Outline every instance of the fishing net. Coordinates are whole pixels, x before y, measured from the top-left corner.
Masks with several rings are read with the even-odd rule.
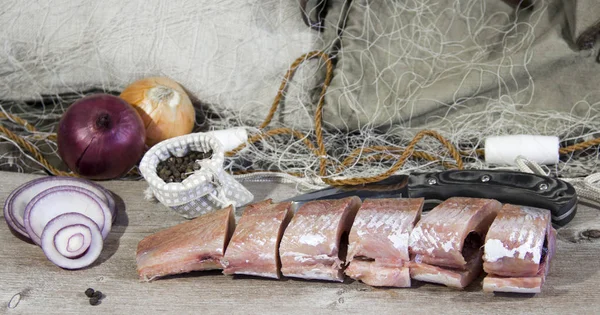
[[[9,26],[0,30],[0,105],[3,113],[20,117],[35,127],[35,133],[6,118],[1,123],[41,151],[51,165],[66,171],[57,155],[54,133],[63,110],[83,95],[96,92],[118,93],[129,83],[146,76],[166,75],[181,83],[190,93],[197,109],[197,131],[244,127],[255,140],[225,159],[225,169],[244,178],[303,178],[301,182],[318,187],[329,179],[367,178],[382,174],[403,158],[397,173],[438,170],[457,166],[448,144],[455,148],[465,168],[490,168],[482,153],[484,140],[489,136],[513,134],[558,135],[564,148],[600,137],[600,99],[596,60],[595,33],[583,32],[600,20],[600,10],[557,0],[524,1],[520,7],[498,0],[467,0],[329,1],[325,8],[309,5],[305,9],[309,15],[317,10],[327,10],[322,31],[312,29],[303,22],[299,5],[296,1],[261,0],[233,1],[105,1],[101,2],[27,1],[8,3],[0,14],[0,22]],[[590,144],[576,150],[562,150],[560,163],[546,167],[546,172],[565,177],[577,177],[592,174],[598,166],[598,146]],[[46,167],[20,144],[2,134],[0,169],[23,172],[48,172]],[[297,68],[284,82],[272,121],[262,128],[285,75],[295,60]],[[427,128],[441,137],[422,137],[406,154],[414,137]],[[323,51],[321,58],[296,59],[311,51]],[[266,131],[287,128],[297,133],[283,132],[263,137]],[[255,173],[259,170],[285,173],[290,176]],[[317,146],[321,137],[325,153],[306,144]],[[322,117],[317,109],[322,99]]]

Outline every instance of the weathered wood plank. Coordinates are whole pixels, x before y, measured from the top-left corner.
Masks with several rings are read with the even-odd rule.
[[[0,260],[2,264],[0,271],[0,314],[131,314],[246,313],[260,313],[313,314],[334,312],[347,313],[400,313],[431,314],[435,312],[447,314],[477,313],[481,314],[512,313],[544,314],[553,313],[596,313],[600,306],[600,295],[596,289],[600,284],[599,264],[600,246],[595,230],[600,230],[600,211],[593,208],[580,206],[579,213],[573,222],[559,231],[558,250],[542,293],[534,296],[497,295],[482,293],[480,280],[462,292],[436,285],[417,283],[411,289],[376,289],[348,279],[345,283],[334,283],[286,279],[277,281],[248,277],[229,277],[216,272],[196,273],[145,283],[139,281],[136,274],[135,253],[137,243],[145,236],[183,221],[181,217],[159,204],[143,200],[144,183],[111,181],[100,183],[121,197],[126,208],[121,210],[99,261],[88,269],[73,271],[62,270],[47,260],[40,248],[16,238],[4,223],[0,223]],[[260,183],[247,185],[258,199],[270,198],[281,200],[295,193],[290,185]],[[11,173],[0,173],[0,203],[15,187],[35,176]],[[88,286],[101,291],[107,296],[99,306],[90,306],[83,292]],[[17,293],[21,293],[21,300],[15,308],[8,308],[9,301]]]

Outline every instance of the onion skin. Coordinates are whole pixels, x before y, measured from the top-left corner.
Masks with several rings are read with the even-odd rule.
[[[71,170],[83,177],[101,180],[119,178],[130,170],[141,158],[144,152],[146,135],[144,125],[141,118],[135,109],[121,98],[106,94],[95,94],[83,98],[71,105],[61,118],[59,125],[57,141],[59,155]]]
[[[146,131],[146,144],[150,147],[161,141],[174,137],[191,133],[195,124],[195,110],[189,97],[183,88],[176,82],[170,78],[162,77],[149,77],[135,82],[126,87],[119,96],[134,107],[142,118]]]

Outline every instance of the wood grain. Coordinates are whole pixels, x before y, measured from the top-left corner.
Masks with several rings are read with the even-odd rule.
[[[118,217],[100,258],[94,265],[84,270],[70,271],[60,269],[46,259],[41,249],[14,236],[5,223],[0,223],[0,262],[0,314],[176,314],[225,313],[242,314],[269,313],[290,314],[353,313],[470,314],[513,314],[596,313],[600,307],[600,295],[597,289],[600,285],[600,210],[581,205],[573,222],[559,230],[558,250],[541,294],[533,295],[490,294],[481,292],[481,278],[463,292],[432,284],[416,283],[409,289],[389,289],[373,288],[358,282],[348,280],[344,283],[334,283],[288,279],[274,280],[238,276],[232,277],[222,275],[218,272],[198,272],[145,283],[137,280],[135,254],[137,243],[145,236],[185,220],[165,207],[143,199],[144,182],[109,181],[100,183],[116,193],[121,199]],[[296,191],[288,184],[246,184],[258,200],[271,197],[276,201],[292,196]],[[17,186],[36,177],[31,175],[0,172],[0,203]],[[102,291],[106,296],[100,305],[90,306],[83,292],[89,287]],[[16,294],[20,294],[20,302],[12,308],[17,301]]]

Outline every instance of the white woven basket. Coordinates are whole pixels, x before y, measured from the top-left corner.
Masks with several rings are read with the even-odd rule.
[[[156,144],[145,154],[140,163],[140,171],[147,182],[154,197],[162,203],[186,218],[193,218],[231,205],[239,207],[253,201],[253,195],[243,186],[223,170],[224,151],[220,142],[211,135],[203,133],[195,133],[169,139]],[[157,165],[172,156],[181,157],[192,151],[205,152],[212,151],[212,158],[199,161],[201,168],[179,183],[165,183],[157,174]]]

